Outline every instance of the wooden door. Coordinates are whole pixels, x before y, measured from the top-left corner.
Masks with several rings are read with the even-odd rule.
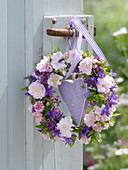
[[[34,127],[35,125],[32,115],[27,109],[27,101],[20,89],[25,86],[25,81],[22,79],[27,75],[31,74],[34,68],[34,63],[39,61],[42,55],[50,52],[59,42],[59,46],[64,50],[66,50],[66,44],[63,38],[58,39],[46,36],[45,31],[47,27],[63,27],[68,20],[74,16],[78,15],[82,15],[82,11],[83,5],[82,0],[26,0],[22,1],[12,0],[2,0],[0,7],[0,81],[1,79],[0,86],[0,133],[1,137],[0,144],[0,170],[83,170],[83,146],[77,142],[73,148],[68,148],[63,144],[57,143],[55,144],[49,143],[42,139]],[[86,16],[87,20],[86,25],[88,24],[89,31],[93,34],[93,16]],[[51,21],[54,15],[57,19],[57,24],[51,26]],[[91,48],[87,44],[83,44],[85,48],[91,51]],[[62,20],[64,21],[62,25]]]

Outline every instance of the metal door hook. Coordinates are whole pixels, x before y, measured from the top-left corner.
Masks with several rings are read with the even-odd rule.
[[[46,30],[47,35],[51,36],[64,37],[72,37],[73,35],[73,31],[72,30],[62,29],[52,28],[50,28]],[[94,36],[96,36],[96,27],[94,27]],[[76,31],[76,35],[78,38],[79,34],[79,32],[77,29]]]

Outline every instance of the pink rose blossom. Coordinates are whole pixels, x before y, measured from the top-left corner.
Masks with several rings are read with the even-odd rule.
[[[42,120],[42,114],[40,112],[36,112],[38,113],[35,113],[35,119],[36,123],[40,123]]]
[[[84,59],[80,62],[79,67],[79,71],[88,75],[91,75],[92,69],[92,59],[88,57]]]
[[[76,51],[70,51],[66,53],[63,55],[67,57],[67,63],[71,63],[74,58],[75,52]]]
[[[88,127],[93,126],[96,120],[95,121],[95,116],[91,114],[85,114],[84,121],[84,122]]]
[[[98,115],[101,115],[101,113],[105,106],[103,103],[101,107],[97,106],[94,106],[94,113]]]
[[[98,85],[97,83],[98,92],[104,93],[108,93],[109,92],[111,87],[114,86],[114,79],[111,77],[107,75],[106,76],[102,78],[98,78]]]
[[[100,122],[97,122],[97,123],[93,125],[93,129],[98,132],[101,132],[103,128],[102,127]]]
[[[111,115],[108,116],[105,114],[101,116],[101,120],[104,121],[109,121],[111,119]]]
[[[52,72],[53,69],[50,63],[47,63],[46,66],[46,71],[48,72]]]
[[[112,114],[113,113],[117,110],[116,109],[114,105],[108,109],[108,112]]]
[[[108,129],[109,127],[109,123],[105,123],[104,126],[103,130],[104,129]]]
[[[44,59],[41,60],[40,63],[37,64],[36,69],[40,72],[52,72],[53,69],[50,63],[50,61],[48,57],[44,56]]]
[[[109,122],[109,126],[114,126],[114,123],[113,122]]]
[[[60,112],[60,109],[58,108],[54,108],[54,112]]]
[[[34,97],[36,99],[42,99],[45,95],[45,90],[46,92],[44,85],[41,84],[37,82],[34,82],[30,84],[29,87],[28,93]]]
[[[34,104],[34,106],[35,110],[39,112],[42,112],[44,110],[44,106],[42,102],[38,101]]]

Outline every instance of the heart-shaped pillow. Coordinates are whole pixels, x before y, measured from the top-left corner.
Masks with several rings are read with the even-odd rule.
[[[88,90],[87,88],[87,84],[84,84],[82,79],[76,79],[75,81],[71,80],[64,80],[60,86],[59,85],[59,89],[61,96],[69,111],[73,117],[77,124],[78,125],[80,124],[81,120],[81,118],[85,115],[87,108],[87,102],[85,97],[85,93],[86,94]]]

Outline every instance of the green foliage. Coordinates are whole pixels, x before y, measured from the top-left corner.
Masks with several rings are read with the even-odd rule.
[[[113,0],[115,1],[109,0],[105,1],[101,0],[90,0],[88,1],[84,0],[84,13],[88,15],[94,15],[95,19],[95,25],[97,28],[97,34],[95,38],[96,41],[104,53],[106,57],[114,72],[118,73],[118,77],[123,77],[124,81],[118,83],[119,89],[119,94],[124,93],[128,93],[128,34],[120,35],[116,37],[113,36],[113,33],[117,31],[122,27],[128,28],[128,22],[127,18],[128,10],[128,0]],[[116,119],[116,124],[109,130],[101,133],[103,141],[99,144],[100,143],[93,143],[90,145],[84,145],[84,156],[89,158],[84,160],[84,170],[86,170],[93,161],[93,165],[99,165],[93,169],[100,170],[119,170],[124,168],[128,168],[128,154],[124,154],[116,155],[116,151],[120,149],[127,149],[128,147],[128,105],[118,105],[117,112],[113,115],[113,119]],[[98,97],[103,100],[102,96]],[[96,95],[92,88],[92,92]],[[90,96],[93,97],[95,96]],[[97,100],[98,103],[98,99]]]
[[[101,0],[92,0],[88,1],[84,0],[84,12],[85,14],[94,15],[95,19],[95,25],[97,28],[97,34],[95,38],[96,42],[97,42],[107,58],[114,71],[117,72],[119,77],[124,77],[125,81],[124,80],[123,84],[126,88],[128,91],[128,86],[126,87],[127,82],[128,84],[128,78],[126,73],[128,72],[128,66],[127,68],[128,62],[126,65],[126,52],[124,49],[122,52],[122,47],[123,49],[125,48],[126,50],[126,46],[124,46],[124,42],[128,45],[128,35],[123,37],[126,37],[124,38],[121,37],[117,38],[121,40],[116,40],[115,42],[115,37],[112,36],[113,32],[117,31],[118,30],[122,27],[127,27],[128,29],[128,22],[127,18],[128,10],[127,5],[128,7],[128,1],[124,0],[115,0],[113,1],[109,0],[105,1]],[[118,42],[121,41],[121,43]]]

